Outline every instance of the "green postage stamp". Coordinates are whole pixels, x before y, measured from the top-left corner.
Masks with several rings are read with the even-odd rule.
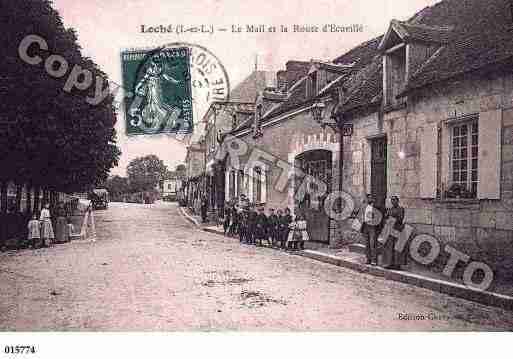
[[[125,107],[126,129],[127,135],[174,133],[190,134],[193,129],[193,118],[190,64],[190,49],[186,47],[177,47],[175,48],[163,48],[152,50],[129,50],[121,52],[123,85],[125,92]]]

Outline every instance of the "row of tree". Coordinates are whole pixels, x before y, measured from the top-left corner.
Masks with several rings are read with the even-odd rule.
[[[130,161],[127,167],[127,177],[123,177],[118,175],[114,175],[108,178],[103,185],[109,192],[111,198],[119,200],[126,195],[143,192],[148,192],[155,191],[164,180],[172,177],[185,178],[185,167],[182,163],[176,167],[174,172],[169,170],[162,160],[153,154],[145,156],[138,157]]]
[[[82,90],[74,88],[70,92],[63,90],[68,74],[58,78],[50,76],[42,63],[36,66],[27,63],[21,59],[18,50],[20,43],[27,35],[34,34],[43,38],[47,42],[49,49],[45,51],[34,46],[32,56],[36,53],[44,59],[51,54],[59,54],[69,63],[69,71],[76,65],[91,72],[94,79],[103,78],[107,85],[107,77],[90,58],[83,56],[74,30],[64,27],[61,17],[48,0],[20,0],[16,1],[1,1],[0,6],[0,41],[2,48],[0,59],[0,151],[0,181],[3,211],[5,207],[7,182],[15,182],[18,186],[62,192],[86,191],[107,179],[110,169],[116,165],[121,152],[115,144],[116,136],[115,130],[116,114],[113,104],[113,96],[109,95],[96,106],[86,102],[86,97],[94,97],[95,86]]]

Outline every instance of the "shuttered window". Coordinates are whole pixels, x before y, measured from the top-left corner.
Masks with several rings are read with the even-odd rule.
[[[478,159],[479,139],[478,135],[479,131],[478,119],[473,120],[451,126],[451,166],[450,173],[451,183],[449,188],[460,188],[461,195],[469,193],[463,197],[470,198],[477,198],[478,176]]]

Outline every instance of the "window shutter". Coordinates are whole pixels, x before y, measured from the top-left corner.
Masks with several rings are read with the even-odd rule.
[[[478,125],[479,127],[478,146],[479,150],[478,159],[478,199],[500,199],[500,177],[501,155],[501,137],[502,111],[501,109],[480,113]]]
[[[229,200],[230,194],[230,173],[229,169],[226,169],[225,172],[225,195]]]
[[[436,194],[437,162],[437,144],[438,132],[436,124],[427,124],[424,128],[421,140],[420,157],[420,192],[421,198],[436,198]]]

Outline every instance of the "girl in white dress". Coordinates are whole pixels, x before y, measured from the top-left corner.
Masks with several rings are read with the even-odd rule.
[[[40,215],[41,227],[41,236],[44,248],[52,243],[54,238],[54,233],[52,224],[51,220],[51,216],[49,208],[51,206],[47,203],[42,210]]]

